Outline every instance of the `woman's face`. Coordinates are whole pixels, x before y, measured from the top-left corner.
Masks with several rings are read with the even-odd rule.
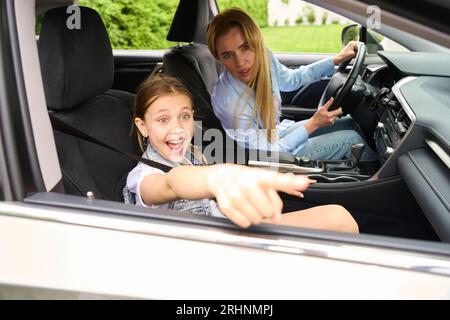
[[[156,99],[147,110],[143,120],[137,117],[135,120],[136,125],[143,136],[148,137],[151,145],[156,151],[166,159],[175,162],[182,162],[186,151],[193,135],[194,126],[193,113],[191,101],[186,95],[178,93],[171,93],[173,94],[164,95]]]
[[[250,46],[245,37],[243,30],[240,27],[236,26],[230,29],[227,33],[217,38],[215,43],[219,60],[228,71],[236,78],[247,84],[249,84],[252,78],[252,73],[255,60],[255,51]]]

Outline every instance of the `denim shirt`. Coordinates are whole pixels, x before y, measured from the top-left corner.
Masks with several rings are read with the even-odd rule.
[[[224,216],[217,207],[216,203],[212,200],[208,199],[196,200],[176,200],[163,205],[152,205],[153,209],[157,207],[171,209],[191,214],[211,216],[224,217]],[[129,183],[130,176],[133,171],[131,171],[128,176],[126,185],[123,190],[124,202],[130,204],[139,204],[136,200],[140,182],[137,183],[137,187],[133,186]],[[171,162],[165,159],[148,144],[146,151],[143,155],[143,157],[151,160],[171,167],[175,167],[181,165],[178,163]],[[204,163],[201,158],[201,154],[199,156],[193,146],[186,153],[185,160],[193,165],[203,165]],[[140,166],[148,166],[141,162],[132,170],[136,170]],[[161,170],[151,167],[154,170],[150,173],[158,172],[162,172]],[[145,175],[142,175],[139,179],[141,182]],[[132,191],[133,187],[135,192]]]
[[[237,79],[225,69],[214,88],[211,98],[214,112],[219,119],[227,134],[242,146],[252,149],[291,152],[308,142],[308,134],[303,124],[298,126],[287,134],[281,133],[295,122],[291,120],[284,120],[280,123],[279,119],[281,114],[281,98],[280,91],[292,91],[319,80],[323,77],[333,75],[335,71],[334,64],[331,58],[322,60],[296,69],[290,69],[280,63],[270,51],[269,52],[272,93],[276,108],[275,120],[277,124],[276,129],[280,137],[277,141],[269,142],[262,126],[260,117],[256,113],[257,109],[254,104],[254,91],[241,81]]]

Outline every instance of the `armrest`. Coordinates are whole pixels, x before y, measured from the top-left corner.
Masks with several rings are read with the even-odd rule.
[[[282,105],[281,110],[282,117],[285,118],[295,120],[301,120],[310,118],[316,111],[316,109],[312,108],[308,108],[300,107],[292,105]]]
[[[293,164],[298,165],[298,161],[294,155],[292,153],[288,152],[275,152],[256,150],[249,150],[249,161],[251,160],[256,161],[271,162],[275,162],[287,164]]]
[[[213,154],[210,152],[204,152],[203,154],[208,164],[221,163],[231,163],[248,164],[249,160],[256,161],[277,163],[292,164],[297,165],[300,163],[293,154],[289,152],[274,152],[262,150],[248,149],[244,149],[238,146],[233,147],[235,148],[217,148]]]

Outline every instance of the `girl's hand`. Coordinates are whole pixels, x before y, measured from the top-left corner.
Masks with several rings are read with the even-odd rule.
[[[358,47],[358,42],[354,41],[350,41],[338,54],[333,57],[333,62],[336,66],[343,62],[351,59],[355,57],[357,53]]]
[[[296,196],[303,197],[302,191],[306,190],[310,184],[316,182],[307,177],[298,175],[283,174],[267,170],[250,168],[243,166],[226,164],[224,165],[217,165],[213,172],[208,178],[208,187],[217,200],[219,208],[232,221],[242,227],[246,228],[253,224],[259,224],[265,219],[271,219],[275,222],[280,220],[283,204],[277,192],[280,191]]]
[[[332,104],[335,98],[331,98],[306,122],[305,127],[309,134],[322,127],[331,125],[335,123],[337,117],[342,114],[342,109],[341,107],[337,109],[332,111],[327,111]]]

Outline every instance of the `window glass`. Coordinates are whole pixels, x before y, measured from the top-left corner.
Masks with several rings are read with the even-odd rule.
[[[78,5],[89,7],[94,9],[100,14],[107,29],[108,33],[113,49],[167,49],[175,44],[166,40],[166,38],[170,25],[178,4],[179,0],[80,0]]]
[[[398,51],[405,52],[409,51],[408,49],[404,47],[392,40],[387,37],[380,34],[372,30],[368,29],[367,40],[367,45],[368,53],[373,54],[374,54],[379,50],[394,51]]]
[[[244,2],[236,0],[217,0],[220,10],[234,6],[242,8],[252,16],[261,28],[267,45],[273,52],[301,52],[334,53],[339,52],[342,47],[341,38],[342,29],[347,25],[352,23],[352,21],[325,9],[310,4],[304,1],[292,0],[252,0]]]
[[[232,7],[240,7],[250,14],[260,26],[267,45],[273,52],[337,53],[342,49],[342,31],[346,27],[355,23],[351,20],[330,11],[303,1],[295,0],[249,0],[245,2],[238,0],[217,0],[220,10]],[[408,51],[407,49],[379,33],[369,30],[367,45],[368,53],[375,53],[379,50]],[[345,42],[359,39],[359,29],[352,29],[346,35]]]

